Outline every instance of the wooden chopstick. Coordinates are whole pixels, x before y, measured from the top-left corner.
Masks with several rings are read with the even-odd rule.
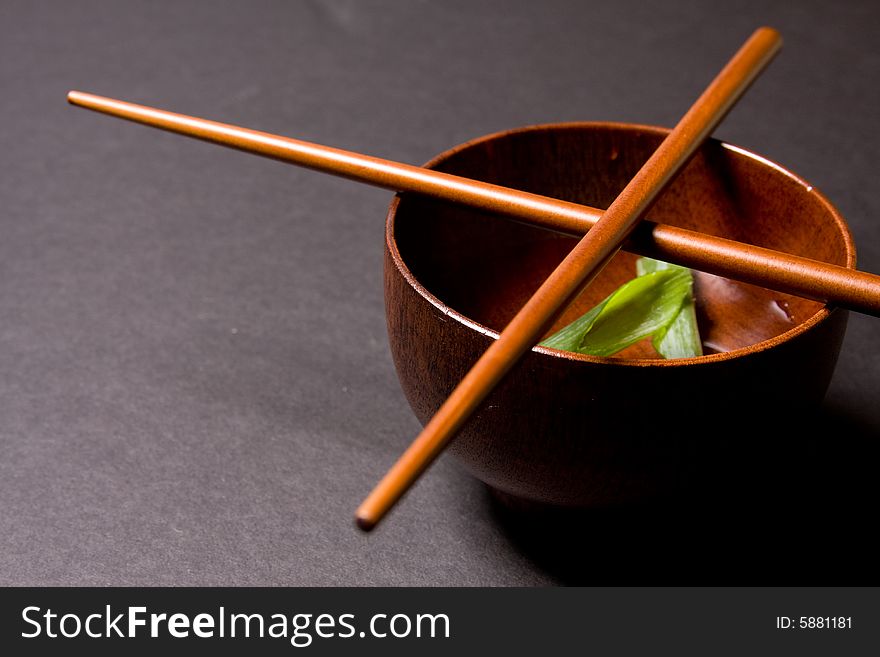
[[[597,222],[603,211],[594,208],[379,158],[171,112],[72,90],[67,97],[71,104],[160,129],[401,192],[413,192],[489,211],[570,235],[583,235]],[[880,317],[880,276],[840,266],[671,226],[641,221],[623,248],[630,251],[713,274]]]
[[[558,316],[612,257],[654,200],[680,170],[781,47],[780,34],[769,28],[759,28],[734,56],[588,232],[526,303],[453,391],[416,439],[357,509],[355,517],[359,527],[368,531],[378,523],[437,456],[510,369],[547,331]]]

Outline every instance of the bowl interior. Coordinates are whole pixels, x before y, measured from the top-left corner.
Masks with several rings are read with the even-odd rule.
[[[575,239],[473,209],[407,194],[398,205],[392,231],[401,260],[424,290],[444,305],[487,328],[500,331],[575,244]],[[842,265],[854,266],[854,249],[845,222],[823,196],[798,177],[761,158],[717,141],[708,141],[647,214],[651,220]],[[445,153],[428,164],[434,169],[605,209],[656,148],[668,131],[658,128],[604,123],[537,126],[480,139]],[[778,337],[828,311],[819,303],[696,271],[695,292],[699,325],[706,354],[731,353]],[[557,322],[551,332],[572,321],[635,275],[635,255],[621,251]],[[618,358],[640,359],[658,358],[645,340],[618,354]]]

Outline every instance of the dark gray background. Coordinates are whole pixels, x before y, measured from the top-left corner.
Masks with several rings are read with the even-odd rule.
[[[877,188],[880,3],[866,1],[464,2],[367,1],[257,2],[3,2],[0,15],[0,583],[14,585],[534,585],[578,583],[863,584],[876,578],[876,545],[865,528],[876,522],[876,440],[880,432],[878,320],[854,314],[826,404],[811,425],[825,432],[797,488],[750,496],[748,480],[726,503],[672,505],[535,522],[505,514],[450,457],[442,457],[378,531],[364,536],[351,525],[352,510],[420,428],[398,387],[386,340],[381,280],[383,221],[391,193],[154,131],[67,106],[64,94],[73,88],[418,164],[471,137],[527,124],[571,120],[617,120],[671,126],[754,28],[766,23],[782,31],[786,47],[715,134],[789,167],[825,193],[851,223],[862,269],[880,273],[880,200]]]

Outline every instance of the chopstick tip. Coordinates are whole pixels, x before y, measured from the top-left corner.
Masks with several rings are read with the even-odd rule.
[[[780,31],[770,26],[765,25],[760,27],[756,31],[756,33],[761,34],[767,38],[777,42],[781,45],[783,40],[782,36]]]
[[[375,519],[367,517],[359,512],[355,517],[355,523],[358,528],[364,532],[367,533],[371,532],[375,527],[377,523]]]

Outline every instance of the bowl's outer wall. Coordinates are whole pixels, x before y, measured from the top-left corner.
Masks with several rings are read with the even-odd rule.
[[[761,458],[761,450],[777,448],[764,442],[790,437],[762,435],[762,426],[750,423],[779,420],[779,413],[798,413],[821,400],[829,382],[846,326],[846,311],[835,310],[827,320],[780,346],[736,359],[676,368],[645,367],[567,360],[531,350],[494,391],[449,447],[474,475],[502,492],[532,500],[563,505],[597,505],[634,500],[676,488],[695,474],[703,478],[716,468],[721,475],[732,467],[733,450]],[[492,341],[428,302],[403,278],[389,254],[386,258],[386,292],[389,336],[401,386],[417,418],[425,424]]]
[[[735,358],[702,361],[680,367],[656,364],[623,364],[616,359],[576,360],[534,350],[528,353],[484,403],[449,448],[473,474],[497,490],[527,500],[560,505],[589,506],[634,501],[673,490],[695,479],[711,479],[738,472],[797,438],[779,434],[787,414],[802,413],[821,402],[831,378],[845,331],[847,312],[837,309],[771,348],[756,349]],[[420,285],[397,261],[395,221],[406,212],[404,197],[393,201],[386,232],[385,294],[389,341],[402,388],[419,421],[426,423],[494,338],[417,290]],[[674,194],[664,201],[663,215],[675,213],[674,200],[685,196]],[[762,167],[756,178],[782,174]]]

